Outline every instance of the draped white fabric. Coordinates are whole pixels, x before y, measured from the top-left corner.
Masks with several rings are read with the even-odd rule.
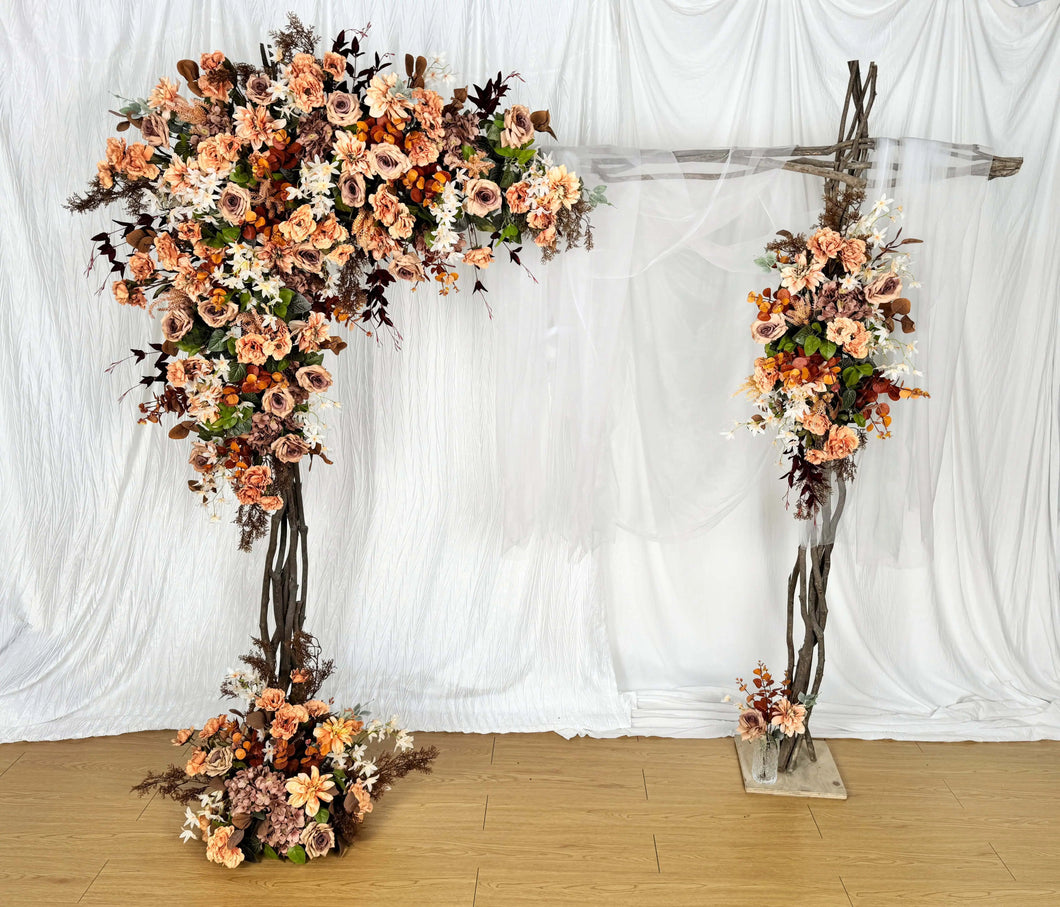
[[[371,46],[395,52],[444,50],[464,81],[519,70],[513,100],[551,109],[563,159],[584,172],[624,157],[636,173],[679,169],[671,155],[630,150],[785,146],[833,139],[851,57],[881,66],[873,134],[939,140],[882,142],[875,159],[882,187],[904,205],[922,287],[914,297],[924,380],[933,398],[896,406],[895,437],[866,450],[832,569],[829,668],[814,721],[819,734],[937,739],[1060,736],[1060,396],[1057,377],[1058,126],[1053,115],[1060,83],[1060,2],[845,2],[600,0],[582,3],[140,3],[113,1],[11,3],[0,36],[0,179],[8,190],[0,227],[0,372],[8,392],[0,397],[0,740],[60,737],[185,725],[216,709],[216,684],[254,628],[261,553],[238,554],[232,526],[210,523],[184,487],[186,450],[114,400],[141,373],[129,365],[101,372],[154,328],[142,315],[92,295],[103,274],[84,279],[88,235],[104,228],[104,214],[77,219],[59,207],[101,156],[113,94],[142,95],[181,58],[221,47],[233,58],[256,60],[258,41],[293,8],[325,36],[372,21]],[[501,262],[488,272],[489,301],[420,291],[395,303],[404,349],[355,338],[334,364],[342,409],[330,429],[334,466],[315,465],[307,482],[311,565],[308,623],[338,664],[327,692],[427,729],[723,734],[732,730],[733,709],[719,700],[760,656],[781,665],[784,579],[794,557],[798,528],[784,510],[774,453],[764,439],[721,435],[747,408],[733,396],[753,358],[746,291],[766,285],[751,261],[776,228],[811,226],[820,185],[755,152],[750,175],[713,181],[612,181],[593,253],[574,252],[546,265],[524,256],[537,280]],[[946,178],[953,151],[937,142],[979,143],[1027,158],[1020,176],[988,183],[981,172]]]

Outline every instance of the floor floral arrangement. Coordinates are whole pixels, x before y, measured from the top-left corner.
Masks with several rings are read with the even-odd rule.
[[[332,662],[319,662],[319,648],[311,637],[303,635],[296,640],[299,657],[289,692],[270,685],[269,667],[260,649],[242,658],[250,670],[230,673],[221,687],[224,696],[245,701],[245,710],[233,710],[210,719],[200,728],[181,729],[172,743],[192,748],[185,764],[148,777],[133,789],[142,795],[154,792],[186,804],[184,842],[197,837],[205,842],[207,859],[233,869],[246,860],[285,859],[298,864],[346,849],[375,802],[394,782],[412,771],[429,772],[438,751],[433,747],[415,750],[412,737],[396,721],[367,720],[361,708],[339,709],[315,696],[333,669]]]
[[[785,477],[796,515],[807,527],[788,583],[786,636],[788,657],[784,686],[789,709],[800,710],[801,733],[788,735],[780,750],[780,770],[792,770],[798,742],[805,742],[810,758],[816,759],[808,723],[820,689],[825,661],[824,632],[828,614],[826,593],[836,530],[845,507],[847,486],[855,477],[855,458],[870,434],[890,438],[891,402],[930,395],[904,381],[920,374],[913,366],[916,344],[896,337],[897,326],[905,335],[914,332],[910,300],[902,295],[904,285],[917,286],[909,270],[907,246],[921,242],[890,231],[903,212],[892,199],[882,196],[863,214],[864,190],[851,186],[826,190],[824,211],[810,235],[781,231],[757,263],[777,276],[779,285],[747,294],[757,311],[750,337],[764,349],[744,387],[757,412],[743,426],[755,434],[771,431],[788,467]],[[794,618],[797,594],[803,625],[803,642],[796,648]]]
[[[738,731],[741,739],[756,746],[752,764],[752,777],[758,783],[771,783],[776,781],[780,741],[786,738],[792,739],[806,731],[805,723],[809,708],[813,706],[814,698],[801,694],[797,702],[791,702],[790,678],[786,675],[781,683],[776,682],[763,662],[759,661],[750,684],[737,677],[738,689],[747,696],[740,708]]]

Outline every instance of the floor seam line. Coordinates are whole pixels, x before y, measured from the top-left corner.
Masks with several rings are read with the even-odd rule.
[[[77,903],[80,903],[99,877],[102,872],[109,863],[109,859],[107,859],[96,874],[93,879],[79,898]]]
[[[1012,872],[1003,859],[997,851],[992,842],[988,842],[988,843],[995,855],[1009,874],[1013,881],[1018,881]]]
[[[0,778],[2,778],[13,766],[19,762],[21,758],[25,755],[25,751],[21,751],[13,762],[5,768],[3,772],[0,772]]]

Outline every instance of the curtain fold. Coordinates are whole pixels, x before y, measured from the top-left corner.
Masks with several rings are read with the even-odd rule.
[[[445,51],[460,84],[518,70],[510,101],[551,109],[558,159],[607,189],[614,206],[598,210],[596,248],[544,263],[524,249],[527,269],[497,261],[486,275],[486,298],[418,290],[394,302],[404,348],[355,336],[335,365],[337,410],[327,440],[335,466],[315,465],[306,483],[311,545],[308,622],[338,666],[327,693],[427,730],[728,734],[735,715],[720,699],[760,656],[780,665],[784,582],[798,530],[783,508],[775,454],[764,439],[721,437],[747,409],[733,396],[753,362],[746,292],[766,285],[752,261],[776,229],[812,226],[821,184],[781,168],[784,147],[834,140],[851,57],[881,68],[872,134],[905,138],[877,148],[878,188],[904,205],[922,288],[913,296],[927,400],[896,406],[894,438],[866,449],[833,567],[828,671],[815,721],[818,733],[948,739],[1060,736],[1060,460],[1057,279],[1060,131],[1053,113],[1060,76],[1060,3],[785,0],[603,0],[503,5],[477,0],[432,4],[266,2],[14,3],[0,37],[0,180],[7,188],[0,226],[0,425],[0,741],[111,733],[184,724],[217,708],[217,684],[253,632],[262,553],[238,554],[234,526],[210,523],[186,489],[185,447],[135,423],[135,366],[104,367],[149,340],[154,324],[94,293],[103,273],[84,278],[90,236],[106,225],[103,213],[77,219],[60,208],[102,155],[114,95],[142,96],[182,58],[217,49],[254,61],[259,41],[293,9],[325,37],[371,21],[370,47],[388,53]],[[955,142],[1027,157],[1018,177],[988,182],[982,172],[948,176]],[[674,153],[675,149],[744,148],[711,170]],[[708,172],[722,179],[621,179]]]

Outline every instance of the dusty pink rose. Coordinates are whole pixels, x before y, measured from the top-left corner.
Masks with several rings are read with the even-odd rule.
[[[216,329],[232,322],[238,312],[238,307],[236,303],[227,300],[223,297],[209,296],[200,301],[197,306],[197,311],[207,325]]]
[[[152,146],[169,148],[169,137],[168,126],[163,117],[157,114],[152,114],[142,119],[140,127],[145,142]]]
[[[879,306],[897,299],[902,293],[902,284],[901,279],[891,273],[875,280],[864,289],[866,300],[874,305]]]
[[[161,327],[163,335],[166,339],[175,342],[180,340],[194,327],[194,320],[184,308],[170,308],[161,319]]]
[[[272,443],[271,450],[278,460],[287,463],[298,463],[309,451],[309,447],[301,437],[293,434],[288,434],[282,436]]]
[[[493,260],[493,253],[491,249],[487,247],[479,247],[470,250],[463,255],[463,262],[479,269],[486,269]]]
[[[245,93],[247,99],[256,105],[266,106],[271,102],[272,96],[272,81],[268,76],[262,73],[255,73],[249,77],[246,84]]]
[[[783,336],[787,329],[787,322],[780,313],[774,313],[765,321],[757,319],[752,323],[751,330],[752,339],[757,343],[764,345]]]
[[[805,428],[814,435],[823,436],[827,435],[832,423],[825,414],[821,412],[811,411],[802,420]]]
[[[839,254],[844,242],[843,237],[837,232],[827,228],[823,228],[814,233],[806,243],[807,247],[813,255],[816,260],[823,262],[835,257]]]
[[[235,347],[237,359],[240,363],[260,366],[265,364],[267,357],[264,351],[265,338],[259,334],[252,333],[244,335],[236,340]]]
[[[408,253],[394,257],[388,267],[389,272],[396,278],[412,282],[425,281],[425,277],[420,259],[414,254]]]
[[[303,243],[294,247],[291,253],[294,264],[302,270],[317,274],[321,273],[324,261],[324,256],[322,252],[310,244]]]
[[[499,186],[494,181],[483,179],[473,179],[468,181],[465,187],[466,197],[464,203],[465,210],[473,216],[484,217],[502,206],[502,198]]]
[[[139,283],[148,280],[154,272],[155,266],[153,261],[150,256],[142,252],[136,252],[129,260],[128,264],[132,272],[133,276]]]
[[[393,145],[383,143],[372,145],[367,152],[367,160],[372,172],[385,180],[396,180],[403,176],[409,168],[410,162],[404,153]]]
[[[351,208],[361,208],[365,202],[365,184],[364,177],[359,173],[344,172],[339,181],[339,189],[341,198],[344,204]]]
[[[514,105],[503,114],[504,127],[500,137],[502,148],[518,148],[533,140],[534,134],[534,127],[531,121],[529,109],[523,105]]]
[[[309,822],[303,830],[299,838],[304,847],[307,856],[311,859],[325,856],[335,845],[335,832],[330,824],[317,822]]]
[[[738,728],[741,738],[745,741],[752,741],[765,735],[767,731],[767,723],[761,712],[752,708],[743,710],[740,715],[738,723]]]
[[[511,185],[506,192],[506,197],[510,209],[513,213],[520,214],[528,212],[530,208],[529,192],[530,184],[524,180]]]
[[[345,92],[332,92],[328,97],[325,108],[328,121],[334,125],[341,127],[349,126],[355,124],[362,117],[362,110],[355,96]]]
[[[839,257],[842,262],[844,268],[848,273],[856,271],[866,260],[866,246],[864,241],[860,239],[848,239],[844,241],[839,253]]]
[[[330,75],[336,80],[340,80],[345,76],[346,70],[346,58],[338,53],[328,51],[323,56],[323,70]]]
[[[218,210],[227,222],[234,225],[242,224],[251,204],[251,196],[247,189],[230,182],[225,187],[220,196],[217,203]]]
[[[308,391],[322,393],[332,386],[332,378],[326,369],[321,365],[304,366],[296,371],[296,380],[299,386]]]
[[[848,426],[842,425],[833,425],[825,444],[824,450],[827,458],[833,460],[842,459],[853,453],[858,447],[860,442],[856,431]]]
[[[294,409],[294,399],[289,389],[281,385],[274,385],[263,394],[261,404],[264,411],[285,419]]]
[[[194,442],[192,447],[189,459],[189,463],[195,471],[201,474],[209,473],[216,462],[216,456],[212,446],[201,442]]]

